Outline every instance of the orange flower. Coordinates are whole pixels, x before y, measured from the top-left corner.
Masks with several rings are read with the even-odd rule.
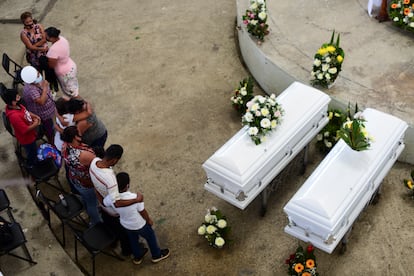
[[[391,3],[391,8],[394,9],[395,9],[399,6],[395,3],[393,3],[392,5]]]
[[[410,0],[404,0],[403,3],[405,4],[409,4]]]
[[[414,10],[414,4],[413,2],[412,7]]]
[[[315,263],[313,259],[308,259],[306,262],[306,267],[309,268],[313,268],[315,265]]]
[[[297,263],[296,265],[295,263],[294,270],[298,273],[299,273],[303,271],[304,267],[301,263]]]
[[[300,275],[304,276],[310,276],[312,275],[308,272],[305,272]]]
[[[408,15],[410,11],[410,9],[409,8],[405,8],[404,11],[404,15]]]

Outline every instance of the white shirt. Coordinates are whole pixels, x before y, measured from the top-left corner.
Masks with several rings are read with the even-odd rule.
[[[103,160],[96,156],[92,161],[89,168],[90,176],[96,190],[103,198],[109,195],[112,202],[113,203],[121,198],[118,189],[118,187],[115,174],[112,168],[98,168],[96,165],[97,162]],[[105,207],[101,205],[101,208],[109,214],[113,216],[117,216],[118,215],[115,209],[109,204],[104,203]]]
[[[113,207],[118,213],[120,217],[120,222],[123,227],[129,230],[138,230],[145,226],[146,222],[139,212],[144,211],[144,202],[136,203],[128,206],[122,207],[115,207],[111,199],[110,194],[104,198],[104,204]],[[138,196],[136,195],[138,194],[127,191],[119,194],[122,200],[134,199]]]
[[[68,125],[66,126],[63,125],[60,121],[58,117],[56,116],[55,120],[57,125],[62,129],[65,129],[68,126],[73,126],[77,124],[73,121],[74,115],[72,114],[64,114],[63,117],[64,117],[64,121],[68,123]],[[59,151],[62,151],[63,142],[61,139],[61,133],[57,131],[55,133],[54,143],[56,147]]]

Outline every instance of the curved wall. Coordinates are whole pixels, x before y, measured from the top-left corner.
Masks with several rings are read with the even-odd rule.
[[[256,40],[251,37],[242,21],[242,16],[248,7],[249,1],[247,0],[236,0],[237,12],[237,21],[239,46],[242,57],[249,71],[256,81],[267,94],[273,93],[278,94],[288,87],[294,81],[302,81],[279,66],[268,57],[257,43]],[[405,141],[406,146],[398,160],[407,163],[414,164],[414,128],[410,125],[406,132]],[[347,104],[339,99],[332,97],[332,100],[330,106],[331,107],[346,109]]]

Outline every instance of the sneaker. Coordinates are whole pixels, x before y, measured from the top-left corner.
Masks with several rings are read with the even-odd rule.
[[[160,261],[165,259],[169,257],[170,253],[169,249],[161,249],[161,256],[158,258],[153,258],[152,261],[154,263],[158,263]]]
[[[143,253],[141,257],[139,258],[134,258],[133,261],[134,264],[138,265],[142,263],[143,259],[148,252],[149,251],[148,248],[143,248]]]

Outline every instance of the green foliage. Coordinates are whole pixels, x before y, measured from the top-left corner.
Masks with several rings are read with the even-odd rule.
[[[367,132],[365,128],[365,123],[364,125],[365,120],[358,111],[358,107],[356,103],[355,109],[355,113],[352,120],[350,111],[350,107],[348,105],[348,117],[346,122],[342,126],[338,132],[339,137],[345,141],[353,150],[360,151],[367,150],[370,146],[373,139]]]
[[[346,116],[344,112],[338,109],[328,109],[328,115],[329,121],[325,127],[321,130],[317,136],[317,140],[316,145],[319,150],[323,153],[328,153],[337,142],[339,139],[338,132],[346,120]]]

